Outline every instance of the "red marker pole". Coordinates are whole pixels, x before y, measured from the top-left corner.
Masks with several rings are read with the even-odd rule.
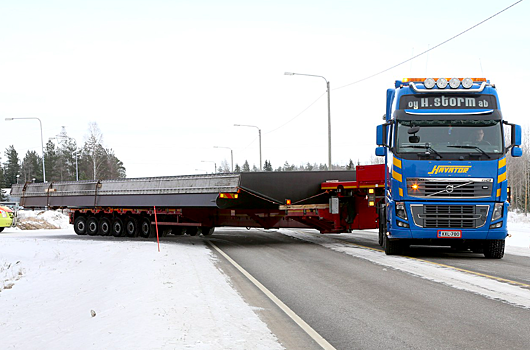
[[[159,237],[158,228],[157,217],[156,206],[154,206],[155,222],[156,231],[157,237],[158,250],[160,253]]]

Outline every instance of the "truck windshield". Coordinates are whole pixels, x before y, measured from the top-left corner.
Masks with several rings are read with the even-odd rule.
[[[501,122],[498,120],[407,120],[398,120],[397,127],[395,149],[396,153],[416,153],[420,152],[432,154],[447,159],[447,156],[442,153],[464,154],[472,156],[475,155],[483,155],[489,158],[493,155],[503,154],[503,142]]]

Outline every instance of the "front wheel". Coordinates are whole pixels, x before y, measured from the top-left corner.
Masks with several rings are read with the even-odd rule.
[[[489,240],[491,241],[486,241],[484,245],[484,256],[489,259],[499,259],[503,258],[505,249],[505,240]]]
[[[387,235],[383,235],[383,244],[386,256],[387,255],[399,255],[402,253],[403,247],[402,242],[395,240],[394,241],[389,239]]]

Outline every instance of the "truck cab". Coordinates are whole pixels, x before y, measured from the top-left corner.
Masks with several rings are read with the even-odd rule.
[[[399,254],[410,244],[429,245],[449,245],[455,247],[483,251],[487,258],[502,258],[507,230],[508,189],[506,171],[506,156],[509,151],[513,157],[521,157],[521,127],[504,121],[496,87],[484,78],[411,78],[396,81],[394,89],[388,89],[385,123],[377,127],[377,144],[376,155],[385,157],[385,199],[380,209],[384,224],[380,226],[380,240],[387,254]],[[506,141],[506,136],[510,136],[510,141]]]

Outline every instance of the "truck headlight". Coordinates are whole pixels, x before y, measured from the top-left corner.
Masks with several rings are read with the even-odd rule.
[[[405,208],[405,204],[402,202],[396,202],[395,204],[395,208],[396,216],[404,220],[408,220],[407,215],[406,209]]]
[[[494,209],[491,220],[494,221],[499,219],[503,217],[503,207],[504,203],[495,203],[494,208]]]

